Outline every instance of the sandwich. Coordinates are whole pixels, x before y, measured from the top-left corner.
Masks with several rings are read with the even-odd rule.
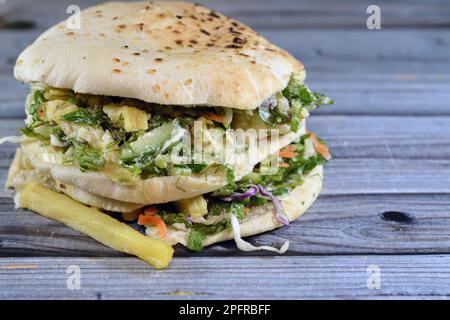
[[[26,101],[26,121],[19,137],[6,137],[1,140],[20,144],[8,174],[6,187],[15,189],[15,206],[34,211],[78,230],[117,250],[135,255],[158,268],[167,266],[173,254],[173,245],[181,244],[194,251],[202,251],[206,246],[232,238],[242,251],[267,250],[282,253],[288,249],[288,240],[281,246],[254,246],[242,238],[288,225],[306,211],[316,199],[322,188],[323,164],[332,157],[326,143],[306,128],[306,120],[315,108],[333,102],[327,96],[311,91],[305,83],[306,74],[303,65],[288,53],[271,43],[244,24],[197,4],[155,1],[127,3],[114,2],[98,5],[82,11],[78,29],[64,21],[46,31],[18,57],[14,71],[15,78],[31,86]]]

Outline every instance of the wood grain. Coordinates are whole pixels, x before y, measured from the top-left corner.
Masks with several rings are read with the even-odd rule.
[[[227,15],[231,16],[256,28],[329,28],[334,27],[361,28],[366,26],[366,20],[368,16],[365,9],[374,2],[368,1],[349,0],[340,2],[325,0],[304,1],[292,0],[277,1],[267,0],[248,0],[244,1],[236,0],[221,1],[217,0],[199,0],[198,2]],[[382,23],[384,27],[445,27],[450,25],[450,9],[445,0],[430,0],[425,3],[418,0],[409,1],[402,0],[400,1],[376,1],[382,11]],[[44,0],[31,3],[25,0],[15,0],[7,3],[4,10],[4,17],[0,26],[10,29],[31,28],[46,28],[57,22],[67,18],[66,9],[74,1],[64,0],[60,1]],[[99,1],[92,0],[78,0],[77,4],[83,9]]]
[[[232,241],[214,245],[201,253],[194,254],[181,247],[176,247],[176,257],[168,270],[156,271],[137,259],[118,253],[63,225],[27,211],[14,209],[10,191],[0,190],[0,299],[28,298],[73,299],[326,299],[449,299],[450,249],[450,57],[450,7],[445,0],[378,1],[382,11],[382,30],[366,30],[367,7],[372,1],[288,0],[277,1],[269,0],[199,0],[213,8],[251,25],[272,41],[289,51],[306,65],[309,86],[336,99],[336,105],[318,110],[309,120],[309,128],[328,141],[335,159],[326,166],[325,187],[319,199],[307,213],[289,227],[248,238],[254,244],[280,245],[287,238],[292,243],[286,257],[262,252],[244,253],[237,251]],[[67,17],[65,10],[73,1],[37,1],[15,0],[0,4],[0,136],[16,134],[24,119],[23,105],[29,87],[14,80],[12,72],[17,55],[45,29]],[[66,289],[68,265],[80,265],[82,274],[82,290],[74,291]],[[15,149],[13,144],[0,145],[0,185],[4,183],[7,170]],[[381,290],[369,290],[366,285],[368,264],[381,268]],[[96,1],[80,0],[76,3],[84,8]]]
[[[133,258],[0,258],[0,299],[255,299],[255,295],[260,299],[409,299],[448,299],[450,295],[448,276],[450,272],[450,255],[360,256],[333,256],[253,258],[175,258],[168,269],[156,271],[143,262]],[[81,290],[67,290],[68,266],[79,266],[81,273]],[[380,289],[367,289],[368,266],[379,267],[381,279]],[[20,266],[29,266],[21,270]]]
[[[450,253],[450,198],[445,194],[417,195],[378,195],[322,195],[310,210],[297,221],[288,227],[248,238],[250,242],[259,245],[281,245],[287,238],[290,242],[290,248],[287,255],[342,254],[367,254]],[[0,256],[7,257],[34,256],[81,256],[125,256],[93,240],[59,223],[25,210],[15,210],[11,198],[0,198]],[[181,246],[177,246],[175,256],[248,256],[261,255],[268,256],[274,254],[263,252],[242,253],[238,250],[232,240],[224,243],[213,245],[201,253],[192,253]]]

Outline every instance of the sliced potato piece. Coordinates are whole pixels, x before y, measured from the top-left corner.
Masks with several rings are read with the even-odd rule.
[[[61,222],[79,231],[116,250],[136,256],[158,269],[167,267],[173,256],[173,248],[167,244],[159,240],[149,238],[123,223],[105,214],[94,208],[87,207],[80,203],[73,200],[67,196],[53,191],[42,186],[36,183],[30,183],[20,191],[18,198],[20,206],[34,211],[44,216]]]
[[[176,201],[175,204],[178,210],[187,215],[191,215],[194,218],[202,217],[208,213],[207,205],[207,201],[204,199],[202,195],[196,197],[188,199],[184,199]]]
[[[62,117],[66,114],[74,111],[78,109],[76,105],[63,100],[52,100],[45,103],[45,117],[47,121],[53,121],[57,123],[60,123]]]
[[[103,110],[108,116],[115,125],[122,124],[125,131],[129,132],[141,130],[146,130],[148,127],[147,116],[146,112],[134,107],[124,106],[117,106],[113,104],[108,104],[103,107]]]

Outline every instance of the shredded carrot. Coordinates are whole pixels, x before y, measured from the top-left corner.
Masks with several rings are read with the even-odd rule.
[[[279,167],[285,168],[289,167],[289,164],[285,162],[280,162],[279,165]]]
[[[144,225],[149,224],[156,226],[158,229],[158,233],[160,238],[164,238],[167,234],[167,227],[164,221],[159,217],[158,216],[140,215],[138,220],[138,224],[140,225]]]
[[[287,158],[291,159],[296,157],[297,155],[297,153],[289,151],[281,150],[280,149],[279,156],[283,158]]]
[[[332,158],[331,154],[327,145],[323,143],[318,140],[316,135],[315,134],[311,132],[310,135],[311,138],[315,148],[318,153],[323,156],[326,160],[330,160]]]
[[[295,150],[298,148],[294,145],[289,145],[284,148],[280,150],[282,151],[293,152],[297,151]]]
[[[207,112],[204,116],[206,119],[221,123],[224,123],[224,121],[223,117],[215,113],[211,112]]]
[[[156,207],[152,206],[147,206],[144,210],[144,215],[147,216],[152,216],[158,213],[158,209]]]

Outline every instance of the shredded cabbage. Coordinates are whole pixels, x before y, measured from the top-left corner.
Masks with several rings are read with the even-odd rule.
[[[12,143],[20,143],[25,141],[29,138],[25,136],[6,136],[8,137],[4,137],[0,138],[0,145],[7,142]]]
[[[258,247],[254,246],[248,242],[247,242],[241,238],[240,231],[239,221],[237,217],[232,214],[231,217],[231,223],[233,234],[234,239],[237,246],[241,251],[249,252],[252,251],[265,250],[275,252],[281,254],[285,253],[288,250],[289,246],[289,241],[287,241],[282,245],[280,249],[268,246],[260,246]]]

